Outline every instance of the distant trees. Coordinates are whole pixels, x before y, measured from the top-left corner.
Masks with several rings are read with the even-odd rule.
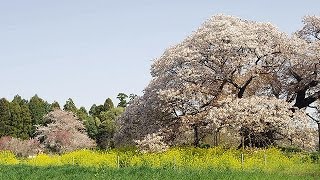
[[[64,114],[61,110],[59,103],[55,101],[51,104],[41,98],[37,95],[33,96],[29,101],[22,98],[18,95],[16,95],[11,102],[10,102],[4,98],[0,99],[0,138],[2,137],[13,137],[12,142],[16,143],[21,142],[17,139],[27,140],[31,138],[39,137],[40,130],[52,123],[52,119],[48,118],[47,114],[51,112],[56,115]],[[96,141],[99,148],[104,149],[113,147],[113,136],[116,130],[116,119],[121,115],[124,110],[124,107],[115,107],[111,99],[107,98],[102,105],[93,104],[88,113],[85,107],[81,107],[78,109],[73,100],[70,97],[63,106],[64,111],[74,114],[81,122],[84,125],[86,133],[90,138]],[[57,142],[59,138],[64,138],[63,134],[69,138],[70,133],[63,130],[56,134]],[[125,106],[128,103],[126,98],[122,99],[121,106]],[[129,97],[125,94],[121,92],[119,97]],[[53,142],[53,139],[49,140],[47,141],[43,141],[42,144],[45,142]],[[62,116],[57,116],[56,118],[62,118]],[[40,132],[44,134],[44,131]],[[3,140],[6,141],[6,138]]]
[[[31,133],[32,129],[31,113],[26,102],[20,98],[16,96],[11,103],[4,98],[0,99],[0,136],[10,136],[23,139],[28,139]]]
[[[124,108],[127,104],[127,95],[123,93],[119,93],[118,97],[120,102],[118,107],[114,107],[112,100],[108,97],[104,102],[104,104],[100,105],[93,104],[88,112],[84,107],[77,108],[75,104],[71,98],[69,98],[64,106],[65,111],[73,112],[85,125],[88,136],[96,141],[98,148],[105,149],[113,147],[113,137],[116,130],[116,119],[124,112]]]

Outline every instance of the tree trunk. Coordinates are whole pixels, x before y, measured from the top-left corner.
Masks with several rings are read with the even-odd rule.
[[[194,124],[193,126],[194,132],[194,147],[199,147],[199,142],[200,142],[199,138],[198,125]]]
[[[215,146],[219,146],[220,140],[220,136],[219,129],[217,130],[212,131],[214,132],[213,135],[213,145]]]
[[[316,123],[318,124],[318,150],[320,153],[320,122]]]

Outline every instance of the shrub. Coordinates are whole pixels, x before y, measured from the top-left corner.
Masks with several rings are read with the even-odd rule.
[[[35,139],[23,140],[7,136],[0,138],[0,150],[6,150],[10,151],[16,155],[16,156],[23,157],[33,156],[37,154],[42,151],[39,141]]]

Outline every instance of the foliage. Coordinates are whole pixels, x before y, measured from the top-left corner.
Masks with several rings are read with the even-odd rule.
[[[64,111],[67,111],[75,113],[77,112],[77,106],[76,108],[75,104],[71,98],[69,98],[66,102],[63,108]]]
[[[104,110],[107,111],[108,111],[114,108],[114,105],[111,99],[109,98],[108,97],[105,101],[103,107],[104,105]]]
[[[99,127],[101,123],[99,118],[98,117],[88,116],[87,119],[86,118],[84,122],[83,122],[86,128],[88,135],[91,139],[96,139],[96,137],[98,133],[98,127]]]
[[[123,113],[124,109],[125,108],[120,107],[116,107],[118,108],[109,109],[111,110],[101,112],[100,115],[99,114],[101,124],[98,127],[98,132],[96,136],[97,143],[99,148],[105,149],[110,147],[114,147],[113,138],[114,134],[116,130],[116,119]]]
[[[43,118],[50,110],[50,105],[45,101],[36,95],[32,97],[31,98],[28,104],[31,113],[32,125],[33,125],[32,129],[30,133],[31,136],[34,137],[36,128],[35,124],[36,125],[45,125],[46,123]]]
[[[5,98],[1,98],[0,101],[0,136],[7,136],[5,135],[12,134],[7,130],[10,130],[10,103]]]
[[[29,109],[27,104],[21,104],[21,110],[22,126],[19,130],[19,132],[17,136],[18,137],[22,139],[29,139],[31,137],[32,125],[32,120],[31,113],[30,109]]]
[[[120,103],[119,101],[118,107],[122,107],[125,108],[126,107],[128,102],[127,101],[128,95],[127,95],[124,93],[120,93],[117,95],[117,99],[119,99]]]
[[[31,113],[24,99],[23,101],[19,95],[15,96],[12,102],[10,102],[5,99],[4,98],[0,100],[0,126],[1,124],[0,132],[0,136],[10,136],[24,139],[28,139],[32,128]]]
[[[56,109],[61,109],[59,103],[56,101],[55,101],[51,104],[50,109],[52,111]]]

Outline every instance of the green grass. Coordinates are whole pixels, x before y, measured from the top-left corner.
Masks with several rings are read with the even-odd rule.
[[[276,180],[281,179],[300,179],[298,180],[307,179],[320,179],[319,174],[306,174],[300,175],[296,174],[270,173],[255,171],[218,170],[210,169],[195,169],[179,168],[180,169],[167,168],[134,167],[120,168],[121,169],[111,168],[102,168],[71,166],[54,166],[42,167],[22,165],[0,165],[0,179],[6,180],[17,179],[31,180],[54,179],[60,180],[67,179],[85,180],[90,179],[135,179],[144,180],[157,179],[161,180],[170,179],[217,179],[241,179],[245,180],[250,179],[272,179]]]

